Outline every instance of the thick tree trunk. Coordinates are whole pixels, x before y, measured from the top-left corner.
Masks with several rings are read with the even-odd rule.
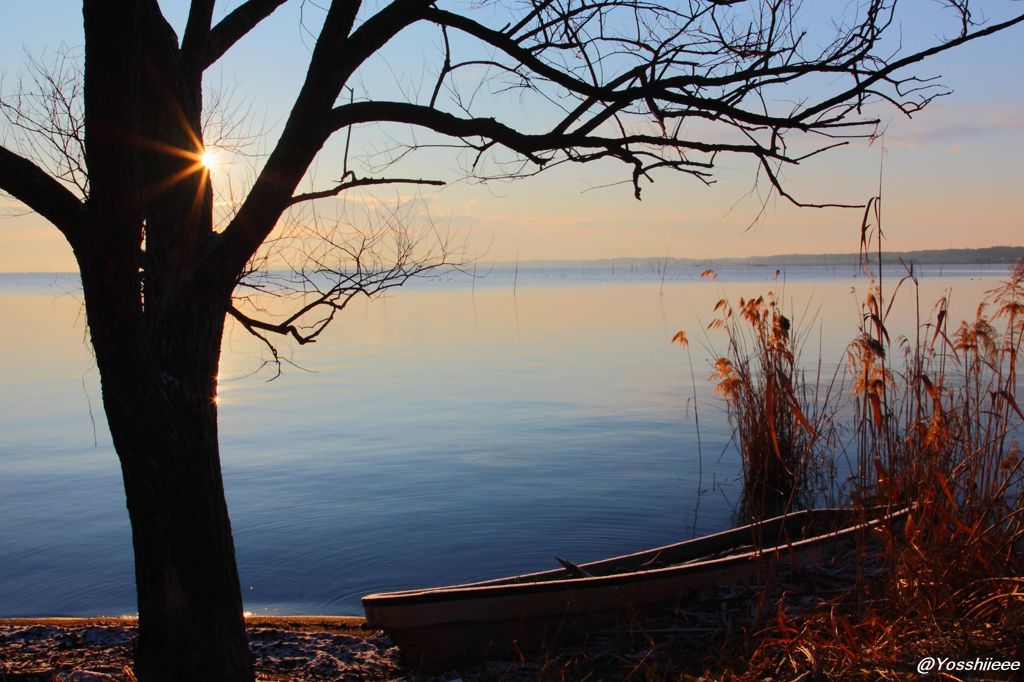
[[[231,531],[222,483],[214,417],[184,419],[171,424],[157,424],[125,414],[124,423],[116,427],[115,441],[150,442],[144,453],[133,452],[120,455],[132,526],[139,618],[139,634],[135,654],[136,675],[145,682],[178,680],[211,681],[249,680],[253,678]]]
[[[133,534],[139,618],[135,673],[142,682],[241,682],[253,679],[233,546],[220,469],[217,433],[216,378],[224,318],[236,272],[227,272],[208,256],[216,239],[212,229],[212,199],[209,177],[197,161],[202,150],[200,73],[182,61],[176,37],[154,0],[84,0],[83,9],[85,36],[85,150],[91,191],[81,216],[83,234],[75,247],[82,277],[88,322],[102,384],[104,406],[122,470]]]
[[[139,616],[139,634],[135,655],[136,676],[144,682],[233,682],[253,679],[233,544],[220,469],[217,429],[216,376],[227,294],[196,290],[181,298],[185,303],[144,314],[131,304],[138,294],[115,285],[118,277],[82,269],[90,329],[101,377],[104,405],[122,469],[133,536]]]
[[[136,672],[140,680],[188,680],[205,681],[252,680],[252,673],[231,532],[222,484],[215,430],[210,423],[166,425],[127,418],[115,440],[130,441],[149,440],[148,452],[121,457],[132,527],[139,615],[139,635],[135,655]]]

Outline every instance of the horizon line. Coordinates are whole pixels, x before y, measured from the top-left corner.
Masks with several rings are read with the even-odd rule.
[[[834,252],[816,252],[739,256],[719,256],[698,258],[666,255],[650,256],[620,256],[597,258],[549,258],[476,260],[476,265],[511,267],[555,267],[571,264],[575,265],[598,264],[613,265],[617,262],[656,263],[667,263],[675,265],[698,266],[704,264],[743,264],[755,261],[780,265],[803,266],[821,264],[809,262],[813,259],[831,258],[838,259],[858,259],[864,256],[870,261],[877,259],[878,252],[872,251],[865,253],[849,251]],[[991,254],[999,259],[971,261],[948,260],[942,264],[1003,264],[1024,258],[1024,246],[1001,245],[982,247],[881,251],[882,258],[897,259],[902,257],[956,255],[962,258]],[[75,275],[80,273],[76,270],[34,270],[22,271],[0,271],[0,275]],[[806,262],[786,263],[785,259],[801,259]],[[452,265],[463,269],[473,264],[472,260],[460,266]],[[999,251],[1011,252],[999,255],[992,253]]]

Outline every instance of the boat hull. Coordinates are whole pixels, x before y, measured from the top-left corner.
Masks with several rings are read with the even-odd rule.
[[[778,560],[806,567],[832,559],[840,548],[867,539],[872,531],[881,530],[897,519],[894,513],[808,538],[807,529],[827,518],[838,519],[838,510],[816,510],[793,514],[698,539],[579,566],[592,576],[568,577],[563,569],[462,585],[369,595],[362,598],[368,625],[383,629],[397,643],[405,660],[423,667],[441,666],[457,660],[506,657],[580,639],[595,630],[634,625],[640,616],[681,607],[688,596],[696,591],[747,582],[767,573]],[[668,565],[649,568],[655,560],[664,560]],[[705,558],[716,553],[726,554],[716,558]],[[761,549],[743,547],[750,543]]]

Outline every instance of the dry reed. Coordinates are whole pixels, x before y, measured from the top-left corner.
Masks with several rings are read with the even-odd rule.
[[[928,314],[921,314],[917,278],[911,266],[887,295],[879,269],[863,302],[861,331],[846,351],[853,390],[847,395],[804,381],[793,353],[795,342],[774,294],[740,302],[735,310],[723,299],[715,309],[723,315],[711,324],[728,332],[730,350],[716,364],[717,391],[727,403],[744,463],[745,498],[787,496],[784,509],[806,496],[807,471],[820,466],[823,448],[839,458],[835,419],[853,419],[851,479],[840,489],[842,502],[865,511],[878,506],[910,506],[906,525],[880,545],[863,545],[849,567],[855,578],[850,588],[811,607],[795,608],[792,598],[774,603],[775,617],[748,640],[745,661],[713,676],[743,679],[906,679],[923,656],[944,656],[956,660],[1024,660],[1024,460],[1018,440],[1024,418],[1018,399],[1018,366],[1024,334],[1024,259],[1002,285],[988,292],[972,319],[950,325],[947,297],[939,300]],[[895,298],[909,290],[915,296],[917,321],[912,337],[891,339],[888,328]],[[866,564],[883,568],[868,581],[862,574]],[[774,509],[753,506],[754,515]]]
[[[723,297],[713,307],[717,316],[707,327],[726,331],[728,341],[727,353],[716,360],[713,377],[716,392],[725,402],[735,441],[741,455],[743,491],[737,516],[743,522],[771,517],[796,509],[811,507],[832,489],[835,467],[829,454],[834,442],[834,406],[831,396],[836,384],[835,375],[823,381],[820,362],[811,376],[800,364],[801,330],[783,314],[778,294],[773,290],[764,295],[749,299],[740,298],[736,307]],[[686,335],[681,332],[674,339],[685,343]],[[716,277],[712,271],[705,271],[704,276]]]

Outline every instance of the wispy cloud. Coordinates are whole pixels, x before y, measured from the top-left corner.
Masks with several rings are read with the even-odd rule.
[[[949,151],[959,152],[972,141],[1002,135],[1024,133],[1024,115],[1005,109],[966,109],[957,107],[943,109],[930,116],[926,114],[911,121],[901,120],[894,121],[886,135],[886,145],[893,148],[916,149],[928,144],[940,143],[946,145]]]

